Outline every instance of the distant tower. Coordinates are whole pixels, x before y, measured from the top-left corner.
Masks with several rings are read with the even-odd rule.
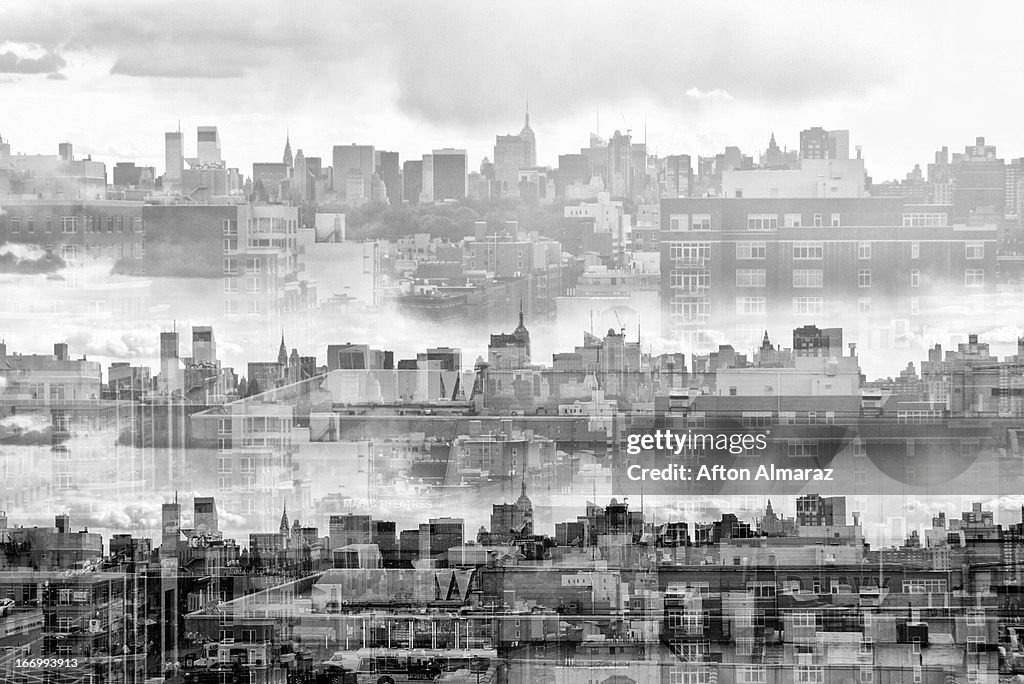
[[[526,490],[526,469],[524,464],[521,489],[521,493],[514,505],[515,507],[514,519],[520,530],[521,535],[525,536],[532,535],[534,526],[532,502],[527,495]]]
[[[278,356],[277,361],[282,368],[286,368],[288,363],[288,354],[283,333],[282,333]]]
[[[524,126],[519,135],[522,138],[525,151],[525,162],[524,166],[536,166],[536,141],[534,132],[530,126],[529,104],[527,98],[524,121]]]
[[[289,169],[293,168],[294,160],[290,144],[290,134],[286,131],[286,144],[284,149],[283,158],[283,162]]]
[[[290,536],[291,529],[288,518],[287,514],[286,503],[283,508],[282,518],[280,524],[280,533],[286,538]]]

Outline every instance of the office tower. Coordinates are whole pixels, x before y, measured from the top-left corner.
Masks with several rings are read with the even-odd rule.
[[[164,183],[165,187],[170,186],[177,187],[181,184],[184,167],[184,157],[183,134],[179,131],[165,133],[165,166]]]
[[[691,159],[689,155],[672,155],[664,158],[662,196],[671,198],[690,197],[693,191],[693,176],[691,164]]]
[[[197,534],[212,535],[219,531],[217,510],[214,497],[194,497],[194,529]]]
[[[347,146],[338,145],[333,147],[334,190],[338,195],[339,199],[346,199],[349,185],[349,175],[354,172],[360,179],[363,190],[362,194],[365,198],[369,196],[371,178],[374,171],[374,145],[358,145],[353,143]]]
[[[213,330],[212,326],[193,326],[192,331],[192,357],[193,363],[215,364],[217,360],[216,347]]]
[[[497,135],[494,149],[494,180],[499,183],[503,195],[518,195],[518,173],[521,168],[536,166],[536,145],[534,133],[530,127],[528,110],[527,110],[523,129],[517,134]]]
[[[219,136],[216,126],[199,126],[197,130],[197,157],[200,166],[211,165],[220,165],[224,162],[221,156],[221,148]]]
[[[823,159],[844,160],[849,159],[849,130],[843,130],[825,131],[822,127],[814,127],[800,132],[800,159]]]
[[[466,198],[468,177],[467,157],[466,150],[447,148],[432,151],[432,173],[433,201],[462,200]]]
[[[410,203],[417,203],[422,190],[423,172],[423,164],[422,160],[409,160],[403,163],[402,182],[403,200]]]
[[[402,203],[403,198],[401,166],[398,152],[378,151],[377,172],[384,184],[388,203],[393,205]]]

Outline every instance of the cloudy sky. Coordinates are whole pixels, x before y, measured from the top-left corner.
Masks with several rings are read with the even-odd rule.
[[[413,158],[441,146],[467,147],[472,167],[492,151],[495,134],[519,130],[528,97],[540,162],[555,165],[558,154],[577,150],[600,120],[601,134],[627,128],[658,153],[711,154],[731,143],[756,156],[774,130],[780,146],[796,147],[801,127],[850,128],[852,145],[861,145],[875,180],[900,176],[943,144],[958,150],[981,134],[1006,158],[1024,156],[1020,119],[1024,58],[1018,36],[1023,12],[1019,3],[698,3],[506,2],[378,3],[267,1],[252,4],[179,2],[61,2],[6,0],[0,6],[0,133],[18,153],[55,153],[58,141],[72,140],[77,153],[106,161],[133,160],[163,169],[163,132],[180,125],[186,133],[186,154],[194,154],[196,125],[219,125],[225,159],[250,174],[252,161],[279,160],[287,128],[294,147],[329,159],[332,144],[369,143]]]

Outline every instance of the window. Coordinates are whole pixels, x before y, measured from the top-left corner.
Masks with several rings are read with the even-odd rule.
[[[234,257],[228,257],[223,259],[223,269],[225,275],[238,275],[238,268],[237,259]]]
[[[818,445],[816,441],[812,440],[789,440],[787,444],[787,455],[791,458],[796,458],[817,457],[818,453]]]
[[[795,684],[822,684],[824,681],[824,670],[822,666],[804,665],[795,665],[794,680]]]
[[[671,214],[669,220],[669,229],[672,231],[683,231],[687,229],[689,219],[689,215],[685,214]]]
[[[235,220],[223,219],[223,233],[225,237],[233,236],[237,236],[237,221]]]
[[[984,637],[972,636],[967,636],[967,652],[971,654],[977,654],[985,651],[985,642]]]
[[[982,609],[969,609],[967,612],[967,622],[968,626],[985,626],[985,611]]]
[[[923,676],[922,667],[918,665],[914,665],[912,673],[912,680],[914,684],[920,684],[923,680]],[[917,646],[918,650],[915,652],[918,654],[920,653],[919,649],[920,645],[918,641]]]
[[[823,288],[823,270],[819,269],[794,269],[792,276],[792,283],[794,288]]]
[[[816,616],[814,612],[806,611],[802,611],[800,612],[794,612],[792,616],[794,627],[814,628],[816,623]]]
[[[675,649],[681,660],[693,662],[704,661],[709,650],[707,642],[675,642]]]
[[[748,214],[748,220],[747,227],[748,231],[767,232],[777,231],[778,223],[778,216],[775,214]]]
[[[225,277],[223,283],[224,281],[224,293],[229,294],[234,294],[238,292],[237,279],[228,277]]]
[[[736,313],[742,315],[764,314],[766,309],[766,297],[738,297],[736,300]]]
[[[871,242],[862,241],[858,243],[858,259],[871,259]]]
[[[689,261],[696,261],[710,259],[710,243],[706,242],[671,242],[669,245],[669,255],[671,260],[676,261],[680,260]]]
[[[736,259],[754,259],[763,260],[766,256],[766,243],[762,242],[736,242]]]
[[[858,287],[866,288],[871,286],[871,269],[858,269]]]
[[[911,244],[911,259],[920,259],[920,243],[917,241],[913,241]]]
[[[674,668],[670,671],[669,684],[708,684],[710,678],[709,669],[706,667],[691,666],[683,668]]]
[[[813,223],[814,227],[822,227],[823,223],[822,214],[814,214]]]
[[[711,218],[710,214],[696,214],[692,216],[691,229],[694,231],[711,231]]]
[[[237,251],[238,247],[238,242],[237,238],[225,238],[223,241],[223,250],[226,252],[233,252]]]
[[[871,314],[871,297],[859,297],[858,300],[858,313],[864,315]]]
[[[873,669],[870,667],[861,667],[859,673],[859,680],[860,684],[872,684],[873,680]]]
[[[947,584],[945,579],[907,579],[902,581],[903,593],[945,593]]]
[[[108,216],[105,220],[106,227],[106,231],[108,234],[113,233],[113,217]]]
[[[792,301],[792,309],[794,315],[819,315],[823,313],[823,298],[819,297],[795,297]]]
[[[911,287],[920,287],[920,269],[912,269],[910,281]]]
[[[765,665],[742,665],[737,667],[737,680],[738,684],[765,684],[767,681],[767,671]]]
[[[831,227],[840,227],[841,221],[840,214],[834,213],[830,215],[831,223]]]
[[[819,242],[795,242],[793,245],[793,260],[819,260],[823,258],[823,243]]]
[[[854,468],[854,485],[862,485],[866,484],[867,477],[867,473],[866,468],[858,466]]]
[[[61,232],[65,234],[77,233],[78,229],[78,219],[74,216],[63,216],[61,219]]]
[[[910,297],[910,313],[915,316],[920,314],[920,297]]]
[[[984,278],[985,274],[984,270],[978,269],[966,269],[965,271],[964,282],[966,287],[984,287]]]
[[[947,225],[947,213],[907,213],[903,215],[903,227],[941,227]]]
[[[801,226],[801,214],[797,213],[788,213],[784,215],[784,226],[788,228],[799,227]]]
[[[736,269],[736,287],[743,287],[762,288],[766,286],[766,270],[762,269]]]
[[[967,242],[965,246],[965,257],[969,260],[977,260],[984,259],[984,243],[980,242]]]
[[[21,221],[20,217],[15,216],[11,218],[10,222],[11,232],[14,233],[20,233],[21,227]]]
[[[710,271],[705,270],[685,271],[687,270],[670,272],[670,285],[674,288],[679,288],[695,292],[701,289],[707,289],[710,285]]]
[[[246,261],[246,272],[251,274],[255,273],[259,273],[261,269],[261,261],[259,257],[248,257]]]
[[[706,322],[710,315],[710,300],[702,298],[693,298],[675,297],[670,303],[670,314],[681,317],[683,323],[699,323]]]

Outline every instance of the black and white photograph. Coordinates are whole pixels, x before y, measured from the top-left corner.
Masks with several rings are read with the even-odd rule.
[[[1024,6],[1014,2],[617,1],[431,2],[3,0],[0,4],[0,684],[1022,684],[1024,674]]]

